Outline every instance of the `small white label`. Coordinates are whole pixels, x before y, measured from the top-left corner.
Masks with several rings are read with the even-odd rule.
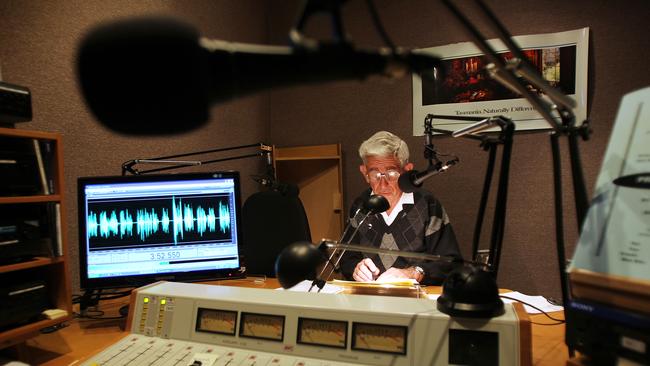
[[[624,348],[640,353],[645,353],[646,351],[646,344],[642,341],[624,336],[622,336],[621,339],[621,346]]]

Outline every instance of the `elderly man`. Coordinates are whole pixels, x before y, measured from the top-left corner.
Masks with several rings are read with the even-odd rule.
[[[384,196],[390,204],[390,208],[385,212],[370,216],[362,222],[352,242],[364,245],[396,250],[418,252],[461,258],[456,238],[446,213],[439,201],[435,199],[431,193],[421,190],[410,193],[402,192],[398,184],[398,178],[402,173],[413,169],[413,164],[409,162],[409,151],[405,142],[397,136],[389,132],[379,131],[361,144],[359,154],[363,162],[360,166],[360,172],[370,187],[357,198],[351,208],[351,224],[355,227],[359,226],[360,215],[353,215],[371,194]],[[405,279],[414,279],[420,283],[429,284],[440,284],[452,268],[451,264],[443,262],[425,261],[390,255],[369,255],[348,251],[341,258],[341,271],[346,278],[362,281]]]

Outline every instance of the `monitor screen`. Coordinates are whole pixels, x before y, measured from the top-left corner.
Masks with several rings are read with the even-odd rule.
[[[240,252],[241,235],[240,220],[240,184],[238,172],[217,172],[183,174],[106,177],[84,177],[78,179],[80,282],[83,289],[130,287],[139,286],[160,280],[181,281],[194,281],[241,277]]]

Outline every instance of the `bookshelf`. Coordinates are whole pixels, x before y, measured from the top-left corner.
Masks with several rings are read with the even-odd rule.
[[[332,144],[289,147],[274,147],[273,156],[277,179],[282,182],[295,183],[300,190],[300,198],[304,206],[308,218],[313,242],[318,242],[323,238],[338,240],[342,233],[345,216],[343,209],[342,156],[340,143]]]
[[[0,350],[19,344],[39,334],[41,330],[67,321],[72,318],[71,283],[69,275],[66,245],[67,236],[64,212],[62,138],[60,134],[0,127],[0,174],[5,182],[0,185],[0,242],[7,244],[0,254],[0,283],[3,299],[15,299],[8,295],[23,285],[27,288],[30,281],[39,283],[39,288],[44,288],[42,299],[49,309],[59,309],[67,311],[68,315],[54,319],[48,319],[41,315],[20,322],[3,318],[3,323],[0,329]],[[13,306],[15,311],[15,301],[4,300],[0,305],[5,313]],[[11,249],[12,244],[20,251],[27,247],[30,251],[21,256]],[[30,220],[32,212],[37,212],[38,219]],[[29,223],[22,227],[24,221]]]

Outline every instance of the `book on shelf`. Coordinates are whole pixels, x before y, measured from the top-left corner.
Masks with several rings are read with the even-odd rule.
[[[55,141],[53,140],[41,139],[43,140],[39,140],[40,148],[43,164],[46,180],[47,187],[50,195],[56,193],[55,181],[55,171],[54,166],[56,161],[55,146]]]
[[[62,256],[63,254],[62,241],[61,218],[61,209],[60,203],[55,203],[55,210],[56,214],[55,219],[56,226],[55,224],[56,235],[54,239],[55,239],[56,245],[56,249],[54,252],[55,256]]]
[[[63,255],[62,244],[61,219],[60,203],[54,203],[52,202],[48,204],[49,229],[50,233],[51,252],[53,257],[58,257]]]
[[[50,194],[45,171],[42,152],[41,154],[40,144],[38,139],[33,139],[32,141],[34,148],[34,154],[36,159],[39,179],[40,185],[40,190],[42,194],[46,195]]]
[[[58,245],[57,241],[61,241],[61,230],[56,225],[57,210],[56,205],[59,203],[49,202],[31,202],[29,203],[12,203],[0,205],[0,251],[0,264],[6,264],[17,263],[33,259],[35,257],[55,257]]]
[[[34,153],[37,164],[41,193],[47,195],[55,193],[54,176],[54,171],[53,167],[55,158],[54,149],[54,141],[50,140],[33,139]]]
[[[42,194],[44,185],[41,179],[34,143],[31,139],[20,138],[11,136],[0,136],[0,175],[6,179],[0,179],[0,196],[24,196]]]

